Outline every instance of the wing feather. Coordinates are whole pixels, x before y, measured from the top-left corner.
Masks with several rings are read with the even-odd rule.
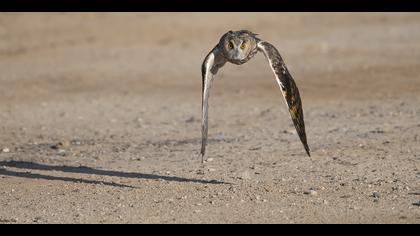
[[[274,73],[279,86],[282,93],[285,99],[293,122],[297,132],[308,156],[310,156],[310,150],[307,141],[304,120],[303,112],[302,103],[300,96],[299,91],[294,80],[288,70],[285,64],[278,51],[274,46],[267,42],[261,41],[258,45],[259,50],[262,51],[268,60],[270,66]]]
[[[209,106],[208,102],[210,94],[210,90],[212,85],[212,82],[219,68],[221,68],[226,62],[226,61],[216,46],[206,57],[203,62],[202,67],[202,139],[201,154],[202,162],[204,161],[204,157],[206,149],[208,132],[208,110]]]

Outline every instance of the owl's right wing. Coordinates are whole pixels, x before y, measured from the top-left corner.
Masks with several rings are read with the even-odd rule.
[[[221,51],[220,51],[217,46],[211,50],[204,60],[202,66],[202,140],[201,153],[202,161],[203,163],[203,158],[205,154],[206,146],[207,142],[208,126],[208,103],[210,92],[211,87],[214,77],[218,71],[226,62],[226,60],[223,55]]]

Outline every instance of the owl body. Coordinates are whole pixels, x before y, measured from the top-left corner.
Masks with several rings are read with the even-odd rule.
[[[202,145],[201,150],[202,162],[206,150],[208,127],[208,103],[212,82],[219,69],[224,66],[227,61],[237,65],[242,65],[254,57],[256,53],[261,52],[265,55],[274,74],[277,82],[286,102],[294,125],[307,154],[310,156],[309,147],[307,143],[301,98],[295,82],[287,69],[285,64],[277,49],[271,44],[256,37],[257,34],[247,30],[241,30],[237,31],[230,31],[224,34],[220,39],[218,43],[205,58],[202,65]]]

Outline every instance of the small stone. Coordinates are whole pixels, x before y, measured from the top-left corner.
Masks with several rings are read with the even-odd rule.
[[[215,172],[216,170],[217,169],[209,168],[208,171],[211,172]]]
[[[68,141],[61,141],[63,142],[59,142],[50,146],[51,150],[52,149],[58,150],[68,148],[70,146],[70,142]]]
[[[10,149],[8,148],[3,148],[2,151],[4,153],[9,153],[10,151]]]
[[[194,116],[192,116],[186,120],[184,121],[187,123],[191,123],[195,121],[195,120]]]
[[[304,194],[308,195],[315,196],[318,194],[315,190],[311,189],[309,191],[305,191]]]
[[[74,140],[71,140],[70,144],[73,145],[81,145],[82,144],[81,140],[80,140],[76,138],[72,139]]]
[[[206,162],[210,162],[214,160],[213,158],[210,158],[206,159]]]
[[[59,155],[64,156],[66,155],[66,150],[62,149],[59,149],[58,152]]]
[[[380,198],[380,194],[377,192],[373,192],[372,197],[376,198],[376,199]]]
[[[218,141],[224,141],[225,139],[225,137],[223,133],[217,133],[214,138]]]
[[[201,213],[203,211],[199,210],[194,210],[194,213]]]

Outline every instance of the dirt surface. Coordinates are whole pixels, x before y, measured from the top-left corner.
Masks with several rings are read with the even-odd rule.
[[[334,13],[251,13],[195,13],[119,13],[1,13],[0,21],[0,223],[420,223],[420,14]],[[200,161],[201,64],[204,57],[227,30],[249,29],[278,47],[301,92],[308,140],[312,153],[312,159],[307,157],[294,129],[283,99],[264,56],[259,54],[247,64],[240,66],[230,64],[221,69],[213,87],[210,99],[208,161],[202,165]]]

